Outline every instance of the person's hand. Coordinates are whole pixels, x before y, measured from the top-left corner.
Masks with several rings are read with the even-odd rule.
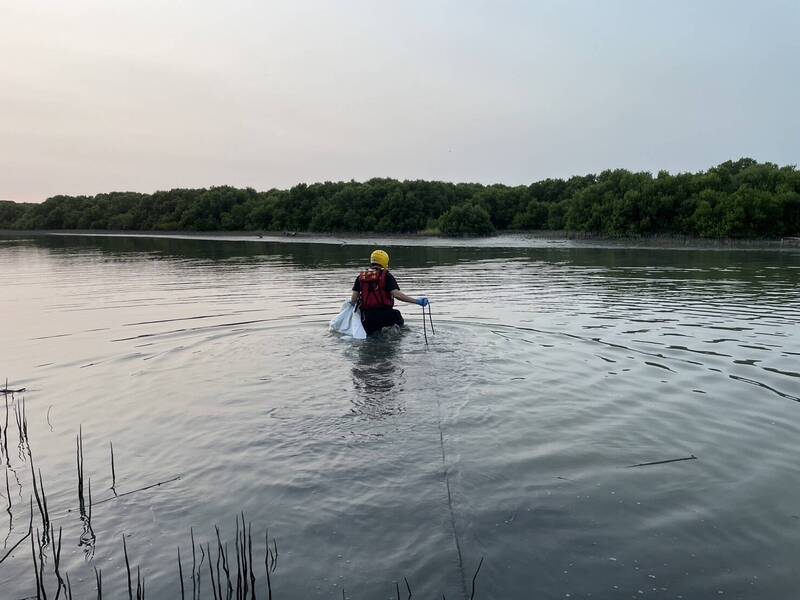
[[[416,300],[417,304],[423,307],[429,305],[429,300],[425,297],[421,297]]]

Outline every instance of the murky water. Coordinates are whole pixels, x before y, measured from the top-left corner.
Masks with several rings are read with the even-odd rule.
[[[29,463],[20,457],[13,407],[24,395],[31,447],[43,480],[55,528],[63,527],[62,572],[69,572],[75,597],[92,597],[97,566],[107,597],[127,597],[121,535],[147,582],[147,598],[180,598],[176,548],[181,545],[186,573],[190,527],[199,543],[215,542],[214,523],[232,545],[235,514],[253,522],[253,553],[263,561],[265,527],[277,540],[280,558],[272,583],[276,598],[368,598],[395,598],[395,583],[407,578],[416,598],[468,598],[479,561],[476,598],[795,598],[800,540],[800,256],[797,251],[647,250],[523,242],[453,246],[399,240],[387,245],[401,289],[431,297],[436,334],[426,347],[419,307],[402,306],[409,327],[399,335],[356,343],[327,333],[327,322],[337,311],[371,248],[370,244],[46,236],[1,240],[0,375],[27,392],[14,395],[9,426],[11,511],[0,514],[0,556],[27,532],[31,491]],[[0,598],[36,597],[30,544],[22,544],[0,567]],[[80,545],[74,438],[82,427],[85,475],[92,480],[94,543]],[[692,456],[696,459],[632,468],[628,465]],[[111,488],[110,442],[115,455],[116,500]],[[178,476],[164,485],[121,495]],[[260,594],[267,584],[257,570]]]

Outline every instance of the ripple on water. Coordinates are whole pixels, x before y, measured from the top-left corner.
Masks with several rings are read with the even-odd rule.
[[[400,285],[410,293],[426,292],[434,301],[435,334],[426,347],[416,306],[402,306],[409,328],[397,337],[353,343],[325,333],[325,325],[348,292],[363,249],[259,246],[245,251],[234,243],[171,240],[168,246],[139,239],[130,249],[118,242],[59,247],[36,241],[0,249],[0,267],[18,283],[0,301],[3,314],[14,314],[3,359],[11,379],[30,388],[26,400],[32,443],[55,512],[74,506],[74,433],[83,426],[86,468],[98,499],[110,493],[109,442],[114,444],[118,489],[128,491],[179,475],[173,483],[97,506],[92,523],[98,538],[94,562],[72,553],[65,564],[79,578],[92,582],[92,565],[102,565],[109,590],[123,565],[118,541],[125,532],[134,560],[148,576],[148,597],[175,597],[174,548],[193,527],[199,542],[212,541],[214,523],[232,540],[232,516],[240,511],[278,537],[282,558],[276,579],[285,598],[330,598],[344,585],[353,597],[389,597],[395,581],[407,575],[417,597],[459,596],[483,555],[478,597],[579,597],[664,592],[687,597],[715,595],[785,597],[793,586],[791,558],[797,554],[797,441],[798,270],[769,268],[772,254],[638,252],[564,249],[392,249]],[[26,558],[14,557],[0,584],[20,597],[29,594]],[[10,540],[25,528],[24,500],[17,499]],[[78,539],[79,523],[68,515],[62,521],[67,540]],[[625,468],[694,455],[698,460]],[[14,463],[27,490],[26,465]]]

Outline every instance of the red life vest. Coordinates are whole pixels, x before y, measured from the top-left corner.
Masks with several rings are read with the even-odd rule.
[[[378,270],[369,270],[359,274],[360,290],[361,295],[360,300],[361,308],[367,310],[382,308],[391,308],[394,304],[394,298],[386,289],[386,278],[388,271],[384,269]]]

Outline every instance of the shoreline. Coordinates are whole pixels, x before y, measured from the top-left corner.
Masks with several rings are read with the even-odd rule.
[[[532,231],[503,231],[490,236],[469,236],[455,237],[425,233],[377,233],[351,232],[325,233],[290,231],[226,231],[80,230],[0,230],[0,236],[7,238],[19,238],[31,236],[96,237],[115,237],[233,241],[284,243],[310,243],[364,245],[384,244],[388,245],[492,247],[552,247],[557,244],[562,247],[627,248],[640,248],[674,250],[772,250],[783,251],[800,250],[800,237],[790,237],[779,239],[726,239],[700,238],[682,235],[665,234],[613,237],[582,232],[540,230]]]

